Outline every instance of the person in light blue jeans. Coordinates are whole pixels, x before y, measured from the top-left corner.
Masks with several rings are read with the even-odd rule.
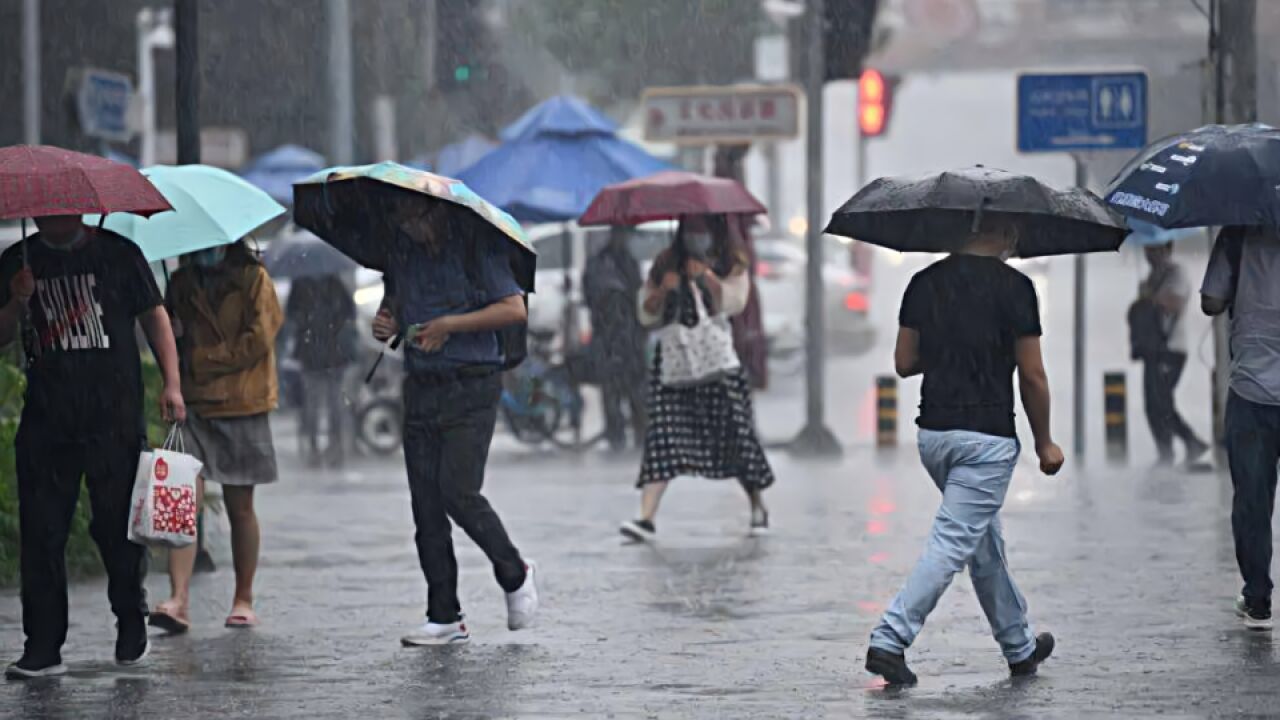
[[[871,635],[866,669],[893,684],[914,684],[916,679],[904,656],[955,575],[968,567],[974,588],[1013,675],[1030,675],[1053,652],[1054,640],[1051,634],[1033,635],[1027,616],[1027,604],[1009,574],[999,516],[1020,451],[1014,423],[1013,371],[1018,370],[1019,388],[1032,430],[1042,471],[1052,475],[1062,467],[1064,456],[1049,434],[1049,391],[1040,348],[1041,329],[1035,288],[1029,279],[1003,262],[1016,248],[1017,226],[997,219],[986,233],[976,234],[963,250],[928,267],[912,278],[903,299],[894,365],[900,377],[923,376],[919,419],[919,450],[923,464],[943,496],[924,554]]]
[[[924,555],[872,634],[871,645],[901,655],[921,631],[924,622],[954,577],[967,563],[976,594],[1007,660],[1012,664],[1025,659],[1033,653],[1036,641],[1026,617],[1027,605],[1008,572],[998,512],[1002,507],[1021,448],[1017,440],[967,431],[919,431],[918,445],[922,462],[943,497]]]

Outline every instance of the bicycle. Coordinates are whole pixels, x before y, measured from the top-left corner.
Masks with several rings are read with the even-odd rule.
[[[585,402],[582,392],[580,363],[573,361],[567,364],[554,361],[551,346],[552,334],[533,331],[530,335],[530,353],[525,363],[503,374],[499,413],[513,437],[525,444],[535,446],[548,442],[560,449],[579,451],[586,450],[605,438],[604,428],[583,436]],[[376,376],[367,392],[371,397],[356,409],[356,437],[364,447],[378,454],[392,454],[403,444],[403,402],[394,381]]]

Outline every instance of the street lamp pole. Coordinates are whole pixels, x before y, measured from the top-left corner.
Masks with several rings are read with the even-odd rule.
[[[350,165],[354,158],[354,99],[352,69],[351,20],[349,0],[327,0],[327,18],[329,34],[328,61],[329,85],[333,94],[330,105],[330,161],[340,165]]]
[[[41,114],[42,108],[41,87],[40,28],[40,0],[23,0],[23,32],[22,41],[23,75],[24,137],[24,142],[29,145],[38,145],[41,139]]]
[[[199,76],[198,15],[199,9],[198,0],[175,0],[176,91],[176,127],[177,164],[197,164],[201,162],[199,102],[200,87]]]

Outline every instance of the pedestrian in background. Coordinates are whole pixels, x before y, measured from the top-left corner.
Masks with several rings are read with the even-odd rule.
[[[747,494],[750,504],[750,533],[767,533],[770,519],[761,492],[773,484],[775,477],[756,433],[750,386],[745,369],[741,366],[690,384],[665,384],[663,377],[663,349],[667,341],[660,336],[652,364],[649,391],[649,421],[638,486],[642,491],[640,517],[620,525],[622,535],[641,542],[656,538],[655,520],[661,499],[673,477],[687,475],[715,479],[736,478]],[[716,316],[731,317],[745,308],[749,290],[746,254],[724,233],[715,242],[709,233],[694,234],[683,223],[671,245],[656,257],[641,297],[640,320],[649,327],[666,328],[678,323],[692,329]],[[728,348],[709,348],[711,352],[734,354],[731,334],[722,338]],[[698,311],[699,298],[706,313]]]
[[[1277,464],[1280,460],[1280,284],[1280,234],[1261,228],[1227,227],[1218,233],[1201,288],[1201,309],[1212,317],[1230,310],[1231,371],[1225,417],[1225,441],[1234,493],[1231,518],[1237,564],[1243,579],[1243,590],[1234,607],[1246,627],[1258,630],[1272,629],[1271,603],[1272,521],[1277,483]]]
[[[182,365],[182,390],[191,411],[186,429],[192,454],[203,463],[197,496],[202,505],[204,481],[220,482],[231,530],[231,545],[236,582],[231,609],[224,623],[229,628],[252,628],[259,623],[254,607],[253,585],[259,559],[260,531],[254,505],[255,487],[277,480],[277,467],[269,417],[279,401],[274,342],[284,320],[270,276],[243,239],[238,242],[193,253],[170,280],[168,305],[176,321]],[[158,605],[151,615],[150,623],[170,633],[184,633],[190,628],[189,591],[196,551],[195,545],[169,551],[170,599]]]
[[[605,434],[611,448],[615,451],[625,450],[627,442],[627,424],[631,426],[637,446],[643,446],[647,417],[644,393],[645,360],[647,332],[638,319],[636,299],[644,282],[638,262],[628,248],[626,228],[611,228],[607,244],[588,259],[583,275],[583,288],[590,315],[592,332],[591,349],[595,375],[600,379],[606,426]]]
[[[16,340],[24,316],[29,330],[22,338],[28,359],[26,396],[15,444],[19,510],[22,619],[26,641],[22,657],[6,669],[6,677],[24,679],[65,674],[60,653],[67,637],[68,611],[65,550],[83,478],[88,488],[92,512],[90,529],[108,576],[107,592],[116,621],[115,660],[123,666],[143,661],[149,649],[146,632],[145,548],[127,540],[132,492],[140,454],[146,445],[142,374],[134,322],[141,325],[165,380],[160,406],[166,421],[181,422],[186,417],[173,334],[153,275],[139,247],[113,232],[84,226],[79,215],[36,218],[39,231],[0,254],[0,348]]]
[[[355,306],[351,292],[337,275],[299,277],[293,283],[286,306],[286,317],[294,337],[293,354],[302,369],[302,399],[300,427],[309,465],[315,468],[325,463],[334,468],[343,466],[347,446],[348,408],[343,395],[349,368],[356,361],[358,341],[354,334]],[[328,443],[326,448],[320,448],[320,419],[322,406],[327,411]]]
[[[373,337],[382,343],[404,332],[407,376],[403,388],[405,415],[404,446],[419,560],[428,584],[427,622],[401,638],[404,646],[459,644],[470,641],[458,597],[458,569],[452,541],[451,520],[457,523],[487,556],[506,598],[510,631],[531,626],[538,606],[535,565],[525,560],[509,538],[502,521],[481,492],[502,389],[500,373],[504,358],[497,331],[528,322],[523,291],[514,276],[507,246],[468,236],[434,200],[396,199],[390,202],[382,231],[388,233],[393,259],[384,275],[385,299],[373,322]]]
[[[1210,446],[1197,436],[1176,408],[1175,391],[1187,360],[1187,344],[1184,316],[1191,293],[1191,287],[1184,270],[1173,258],[1173,244],[1169,242],[1146,247],[1144,252],[1151,269],[1150,275],[1139,284],[1139,296],[1129,310],[1132,356],[1144,364],[1144,402],[1146,415],[1157,449],[1159,465],[1172,465],[1175,460],[1173,442],[1175,436],[1185,444],[1186,462],[1190,467],[1203,457]]]
[[[1041,329],[1036,292],[1030,279],[1003,262],[1015,253],[1018,228],[999,220],[987,220],[992,229],[974,236],[963,249],[917,273],[907,286],[900,311],[900,327],[894,358],[897,373],[905,379],[922,373],[918,444],[922,462],[943,497],[923,555],[872,633],[865,669],[896,685],[916,683],[904,655],[956,574],[967,566],[980,603],[1013,675],[1031,675],[1054,650],[1054,638],[1048,632],[1035,637],[1028,622],[1026,602],[1009,575],[999,517],[1020,450],[1014,423],[1013,371],[1017,368],[1022,401],[1031,426],[1042,472],[1055,475],[1064,463],[1063,454],[1051,437],[1049,388],[1040,350]]]

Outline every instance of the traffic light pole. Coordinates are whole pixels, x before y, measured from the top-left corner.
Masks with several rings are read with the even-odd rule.
[[[825,74],[824,35],[824,0],[809,0],[806,4],[808,34],[806,91],[807,101],[807,164],[807,247],[806,300],[806,425],[791,443],[791,451],[811,457],[838,457],[841,453],[840,444],[825,423],[824,413],[825,391],[825,332],[823,312],[823,195],[823,90]]]

